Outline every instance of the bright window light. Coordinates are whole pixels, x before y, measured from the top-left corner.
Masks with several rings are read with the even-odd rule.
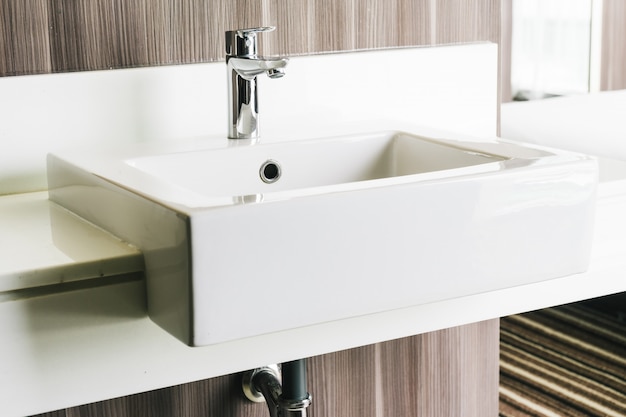
[[[513,0],[512,57],[511,81],[513,94],[516,99],[530,99],[548,97],[554,95],[565,95],[589,92],[589,72],[592,0]]]

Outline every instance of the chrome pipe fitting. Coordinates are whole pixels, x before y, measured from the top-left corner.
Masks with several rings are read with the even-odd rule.
[[[301,399],[288,399],[283,397],[283,388],[281,382],[281,373],[278,365],[271,365],[248,371],[243,374],[242,385],[243,392],[248,399],[254,402],[267,402],[270,417],[307,417],[307,409],[311,404],[312,400],[310,395],[307,391],[305,398]]]
[[[281,417],[307,417],[307,407],[309,407],[312,401],[311,397],[309,394],[308,397],[304,399],[300,400],[291,400],[287,401],[281,400],[279,403],[280,412],[279,415]]]

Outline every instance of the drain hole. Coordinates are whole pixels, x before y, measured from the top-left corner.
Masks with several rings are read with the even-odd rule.
[[[281,174],[281,170],[280,165],[276,162],[272,160],[269,160],[262,164],[259,172],[262,180],[266,183],[271,183],[276,182],[280,178]]]

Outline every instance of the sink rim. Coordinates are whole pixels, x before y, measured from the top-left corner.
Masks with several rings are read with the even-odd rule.
[[[377,188],[435,181],[451,181],[476,175],[487,175],[523,167],[559,162],[575,161],[588,158],[587,156],[561,150],[555,151],[544,147],[518,143],[498,138],[462,140],[448,139],[459,134],[434,130],[436,136],[432,138],[433,130],[427,128],[429,137],[416,129],[409,133],[406,129],[381,129],[374,132],[370,131],[357,133],[331,135],[317,138],[254,142],[250,141],[234,141],[226,139],[205,138],[178,145],[170,143],[147,143],[105,150],[101,152],[71,152],[50,154],[47,158],[60,158],[104,180],[149,200],[182,213],[190,214],[196,211],[252,203],[284,201],[295,198],[309,197],[333,193],[354,192]],[[172,155],[180,155],[200,152],[233,151],[255,147],[286,147],[327,142],[354,141],[370,136],[393,136],[406,135],[419,140],[462,151],[498,158],[494,161],[475,165],[406,175],[324,185],[254,194],[209,196],[145,171],[132,164],[139,160]]]

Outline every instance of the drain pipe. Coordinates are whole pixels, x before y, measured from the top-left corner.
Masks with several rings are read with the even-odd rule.
[[[311,403],[311,397],[307,391],[306,384],[306,364],[305,359],[283,363],[280,370],[277,365],[271,365],[245,372],[243,376],[242,387],[247,398],[255,402],[262,402],[266,400],[271,417],[307,417],[306,409]]]
[[[306,379],[306,361],[303,359],[282,363],[282,393],[280,400],[283,411],[282,417],[306,417],[306,408],[311,404],[311,395],[307,392]]]

